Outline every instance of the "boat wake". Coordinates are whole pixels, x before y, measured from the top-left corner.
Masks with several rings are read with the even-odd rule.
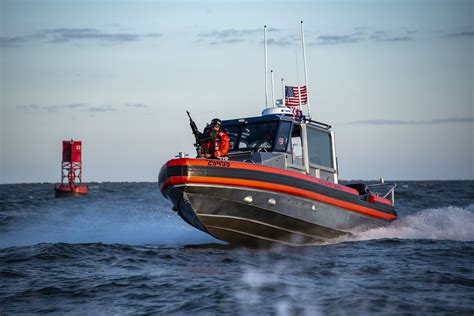
[[[348,241],[383,239],[420,239],[443,240],[470,241],[474,241],[474,203],[464,208],[452,206],[434,209],[426,209],[411,215],[406,216],[402,216],[388,227],[377,228],[358,233],[351,237],[345,239]]]

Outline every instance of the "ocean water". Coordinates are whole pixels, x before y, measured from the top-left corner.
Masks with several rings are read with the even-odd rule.
[[[261,314],[294,315],[356,314],[445,314],[474,315],[474,181],[420,181],[416,182],[400,182],[396,194],[396,203],[399,219],[387,227],[370,230],[324,244],[307,247],[278,247],[270,249],[248,249],[229,246],[187,225],[171,209],[171,204],[160,195],[157,183],[91,183],[89,195],[81,197],[55,198],[52,184],[0,185],[0,315],[19,314],[216,314],[227,313],[248,315]]]

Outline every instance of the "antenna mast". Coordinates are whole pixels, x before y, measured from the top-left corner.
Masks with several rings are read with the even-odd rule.
[[[303,21],[301,21],[301,27],[302,45],[303,53],[304,65],[305,83],[307,95],[307,102],[308,114],[308,118],[312,119],[311,118],[311,115],[309,97],[309,89],[308,84],[307,67],[305,50],[305,45],[304,34]]]
[[[271,78],[272,94],[272,107],[275,107],[275,96],[274,81],[274,77],[273,70],[271,70]]]
[[[284,79],[282,76],[281,80],[282,94],[282,103],[284,108],[286,106],[285,101],[286,98],[285,93],[284,83]]]
[[[268,100],[267,75],[268,71],[267,56],[267,49],[266,30],[267,25],[264,25],[264,50],[265,68],[265,108],[268,108]]]

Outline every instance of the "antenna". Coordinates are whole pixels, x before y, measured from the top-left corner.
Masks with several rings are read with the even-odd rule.
[[[282,101],[283,107],[287,106],[285,104],[285,96],[286,98],[285,93],[284,83],[284,79],[282,76],[281,80],[282,94]]]
[[[301,27],[302,45],[303,53],[304,65],[305,83],[307,95],[307,103],[308,113],[308,117],[311,118],[310,104],[309,99],[309,89],[308,84],[307,67],[305,50],[304,31],[303,25],[303,21],[301,21]]]
[[[295,50],[295,54],[296,72],[297,82],[298,96],[299,102],[298,104],[299,110],[303,111],[302,110],[301,97],[300,84],[301,86],[299,79],[299,73],[298,56],[296,48]]]
[[[271,78],[272,94],[272,107],[275,107],[275,94],[274,83],[274,79],[273,70],[271,70]]]
[[[265,108],[268,108],[268,94],[267,89],[268,91],[267,84],[267,75],[268,71],[267,56],[267,45],[266,34],[266,30],[267,26],[265,24],[264,27],[264,50],[265,68]]]

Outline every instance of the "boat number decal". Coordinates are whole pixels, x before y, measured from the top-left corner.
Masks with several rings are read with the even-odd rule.
[[[230,167],[230,163],[226,161],[213,160],[209,160],[208,163],[209,166],[212,166],[217,167],[215,166],[224,167]]]

